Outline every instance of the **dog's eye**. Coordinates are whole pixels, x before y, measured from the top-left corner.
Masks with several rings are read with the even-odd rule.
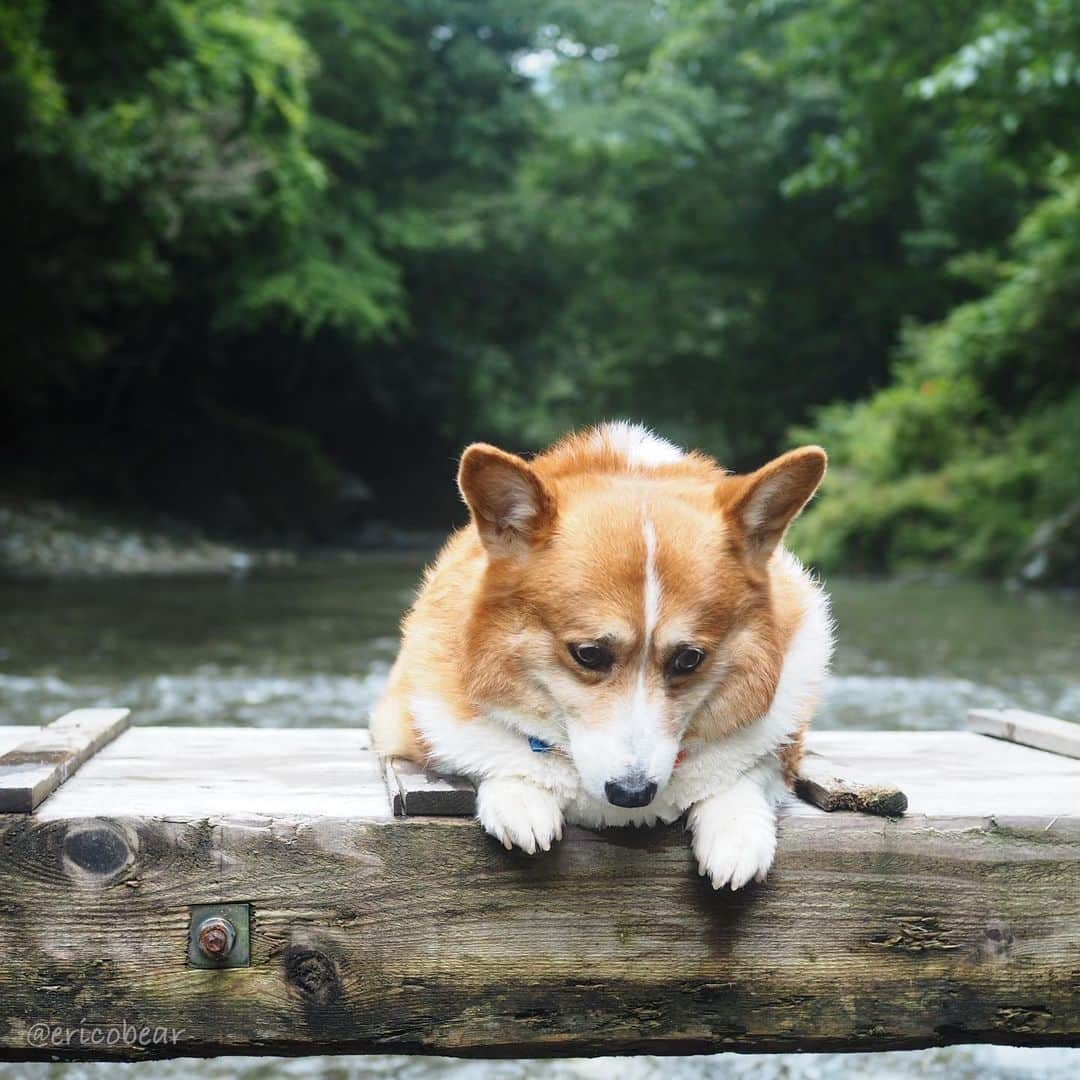
[[[670,670],[673,675],[685,675],[695,670],[703,661],[705,654],[701,649],[690,647],[684,647],[677,651],[670,663]]]
[[[599,671],[606,671],[612,666],[613,658],[609,649],[595,643],[574,643],[569,645],[569,650],[572,656],[579,665],[590,670]]]

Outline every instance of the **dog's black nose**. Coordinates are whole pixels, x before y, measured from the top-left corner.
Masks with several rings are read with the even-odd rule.
[[[605,793],[608,801],[614,805],[627,808],[642,807],[651,803],[657,792],[657,783],[652,781],[641,781],[637,779],[625,781],[608,781],[605,785]]]

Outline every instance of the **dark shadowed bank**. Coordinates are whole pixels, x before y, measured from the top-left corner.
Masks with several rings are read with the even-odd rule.
[[[883,0],[668,0],[664,3],[497,0],[168,0],[148,6],[133,0],[0,0],[0,228],[11,273],[4,288],[0,483],[8,493],[192,523],[219,535],[274,546],[341,541],[376,520],[440,527],[458,511],[451,482],[455,453],[476,437],[528,451],[578,424],[618,415],[638,419],[737,468],[752,467],[798,438],[823,442],[835,468],[801,532],[804,553],[826,569],[941,569],[1044,583],[1075,581],[1080,559],[1080,356],[1079,0],[968,0],[903,6]]]

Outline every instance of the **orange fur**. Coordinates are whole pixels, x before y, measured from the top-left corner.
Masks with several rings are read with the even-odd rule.
[[[415,604],[403,621],[401,650],[371,723],[376,745],[381,753],[423,761],[429,752],[413,723],[409,702],[418,694],[436,694],[463,724],[491,709],[510,708],[521,714],[553,719],[565,707],[587,717],[608,715],[619,696],[632,692],[632,673],[644,669],[648,688],[664,695],[680,739],[716,741],[761,717],[774,697],[784,655],[806,611],[808,583],[773,552],[788,524],[818,485],[825,457],[818,448],[797,449],[747,477],[732,477],[705,455],[689,453],[676,460],[635,464],[616,442],[595,430],[571,435],[529,463],[491,447],[474,446],[464,454],[459,482],[473,514],[470,524],[452,536],[427,572]],[[662,589],[656,634],[645,641],[642,602],[647,554],[642,528],[644,514],[655,534],[655,571]],[[585,671],[572,659],[566,643],[590,640],[608,634],[616,662],[609,674]],[[666,656],[679,642],[691,642],[706,653],[701,669],[681,680],[664,677]],[[790,784],[801,752],[802,732],[780,756]],[[711,688],[686,725],[680,702],[691,701],[705,684]]]

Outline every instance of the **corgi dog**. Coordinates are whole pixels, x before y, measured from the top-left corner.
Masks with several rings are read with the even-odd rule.
[[[461,459],[457,482],[472,519],[444,545],[403,622],[402,646],[371,724],[376,750],[472,778],[477,784],[477,816],[484,829],[508,848],[547,852],[568,823],[594,828],[672,822],[686,814],[699,871],[717,888],[738,888],[765,877],[775,857],[778,807],[798,768],[804,731],[819,699],[833,648],[828,598],[782,542],[788,526],[816,491],[826,469],[826,453],[814,445],[792,450],[748,475],[731,475],[702,453],[686,452],[639,426],[617,421],[572,435],[530,461],[486,444],[470,445]]]

